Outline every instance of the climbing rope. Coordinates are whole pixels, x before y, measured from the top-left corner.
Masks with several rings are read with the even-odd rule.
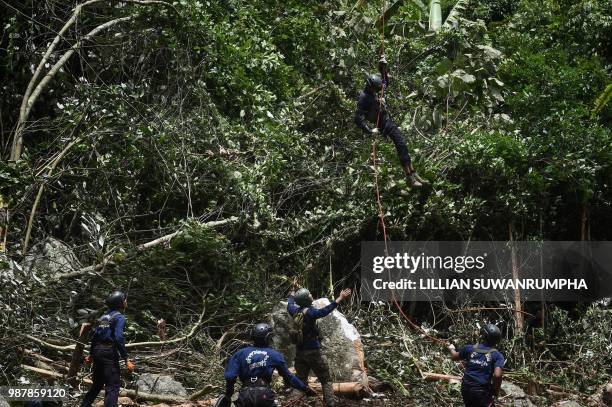
[[[388,256],[388,238],[384,216],[384,209],[378,183],[378,166],[377,153],[376,138],[374,138],[372,144],[372,153],[374,176],[374,181],[379,217],[379,225],[383,235],[385,250],[385,256]],[[437,343],[446,344],[446,340],[440,339],[430,335],[421,327],[414,322],[404,311],[398,301],[395,295],[395,290],[391,290],[392,300],[401,316],[407,321],[410,326],[432,341]],[[385,47],[385,14],[387,7],[387,0],[384,0],[381,18],[381,59],[384,55]],[[385,88],[385,78],[380,78],[384,81],[381,89],[378,114],[377,115],[376,128],[379,128]]]

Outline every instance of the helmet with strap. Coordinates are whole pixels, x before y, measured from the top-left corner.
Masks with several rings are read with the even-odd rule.
[[[123,304],[127,297],[126,296],[124,292],[119,290],[116,290],[111,293],[108,297],[106,301],[106,305],[110,308],[113,309],[117,309],[121,308]]]
[[[366,87],[370,88],[375,91],[377,92],[381,90],[383,86],[383,84],[381,76],[377,74],[371,74],[366,77]]]
[[[272,337],[273,332],[273,328],[269,324],[265,323],[257,323],[252,327],[250,335],[255,344],[262,345],[267,345]]]
[[[295,302],[298,306],[303,307],[309,307],[312,305],[312,301],[311,294],[309,290],[305,288],[300,288],[296,293],[294,297]]]
[[[496,325],[492,324],[486,324],[481,328],[480,332],[483,338],[487,345],[493,346],[499,342],[501,338],[501,331]]]

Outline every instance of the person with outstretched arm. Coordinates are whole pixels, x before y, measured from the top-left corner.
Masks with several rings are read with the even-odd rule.
[[[378,95],[389,85],[388,65],[384,54],[379,61],[379,70],[380,74],[371,74],[367,76],[365,87],[359,95],[354,118],[355,123],[364,133],[376,136],[379,134],[389,138],[393,142],[399,157],[400,162],[408,183],[411,187],[419,187],[428,182],[419,176],[413,167],[406,143],[399,128],[390,118],[385,105],[385,100]],[[367,122],[374,124],[373,128],[368,125]]]
[[[127,306],[127,296],[121,291],[113,291],[106,301],[109,310],[100,318],[92,336],[90,352],[86,359],[86,363],[93,364],[93,384],[82,400],[81,407],[90,407],[102,389],[105,388],[104,407],[117,407],[120,387],[120,377],[119,356],[125,361],[127,368],[131,373],[134,369],[134,364],[129,360],[125,345],[124,332],[126,319],[122,312]]]
[[[482,336],[482,343],[473,345],[466,345],[458,351],[452,343],[448,345],[452,360],[459,361],[464,361],[465,369],[461,387],[461,392],[464,403],[466,407],[491,407],[495,405],[495,399],[499,396],[502,380],[504,362],[504,358],[503,354],[493,347],[501,340],[501,333],[498,327],[493,324],[486,324],[481,328],[480,332]]]
[[[333,390],[328,366],[321,352],[321,340],[320,333],[316,325],[316,321],[327,316],[343,301],[351,295],[351,289],[344,289],[336,299],[328,305],[319,309],[312,307],[313,297],[307,288],[300,288],[294,295],[293,291],[288,298],[288,304],[287,308],[289,313],[295,320],[298,315],[301,323],[299,335],[299,339],[296,344],[295,368],[297,377],[302,381],[307,382],[310,369],[314,372],[322,386],[325,403],[329,407],[334,407]]]
[[[267,323],[258,323],[252,327],[251,332],[252,346],[248,346],[237,351],[230,359],[225,369],[226,391],[218,398],[215,407],[230,407],[235,384],[238,378],[243,383],[235,403],[236,407],[271,407],[276,406],[275,400],[276,396],[270,385],[274,371],[276,369],[286,384],[305,393],[309,397],[317,394],[289,371],[286,362],[281,354],[269,346],[273,330]]]

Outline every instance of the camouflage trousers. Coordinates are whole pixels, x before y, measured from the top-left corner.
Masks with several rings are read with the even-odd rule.
[[[295,361],[296,376],[305,383],[308,384],[308,376],[311,370],[312,370],[322,386],[324,398],[327,407],[333,407],[334,405],[332,382],[331,383],[329,367],[322,354],[321,349],[314,349],[312,350],[297,350]]]

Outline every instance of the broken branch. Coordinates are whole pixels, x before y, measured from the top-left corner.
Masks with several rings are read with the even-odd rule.
[[[183,230],[179,230],[169,234],[161,237],[149,242],[140,245],[136,248],[140,251],[143,251],[148,249],[170,241],[173,238],[183,233]],[[235,222],[239,219],[233,216],[227,219],[217,221],[213,221],[206,223],[201,224],[202,227],[208,227],[210,228],[224,225]]]

